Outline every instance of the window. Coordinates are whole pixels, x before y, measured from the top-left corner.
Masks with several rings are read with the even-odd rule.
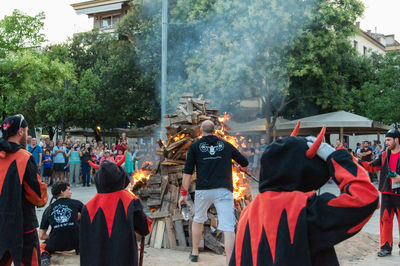
[[[358,43],[355,39],[354,42],[354,44],[353,45],[356,50],[358,49]]]
[[[102,17],[101,22],[101,29],[115,28],[117,24],[118,24],[120,19],[120,15],[119,14],[115,14],[117,15],[114,15]]]
[[[367,47],[363,46],[363,55],[366,55],[367,53]]]

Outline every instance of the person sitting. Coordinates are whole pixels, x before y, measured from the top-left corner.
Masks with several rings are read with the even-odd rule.
[[[40,240],[46,240],[40,245],[42,266],[50,265],[51,254],[57,251],[66,251],[75,250],[78,255],[79,251],[79,221],[81,212],[83,207],[83,203],[77,200],[71,199],[72,193],[70,189],[70,184],[63,181],[55,183],[52,187],[51,192],[53,196],[48,207],[43,214],[39,231],[39,236]],[[51,228],[52,228],[48,236],[47,232],[50,224]]]

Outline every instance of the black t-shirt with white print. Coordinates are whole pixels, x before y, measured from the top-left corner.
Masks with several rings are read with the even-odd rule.
[[[65,251],[75,249],[79,247],[79,228],[78,213],[81,212],[84,205],[80,201],[67,198],[60,198],[50,205],[52,206],[46,209],[41,220],[40,229],[46,230],[51,225],[51,231],[49,237],[46,241],[46,250],[51,252],[60,251]]]

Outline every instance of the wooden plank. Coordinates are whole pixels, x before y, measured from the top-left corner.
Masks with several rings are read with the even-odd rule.
[[[160,195],[161,199],[163,197],[167,187],[168,183],[168,175],[163,175],[162,178],[161,190]],[[169,197],[168,200],[170,199]]]
[[[204,227],[204,243],[206,247],[212,250],[218,254],[223,254],[224,250],[224,248],[220,242],[216,239],[214,235],[211,234],[211,231],[209,227]]]
[[[155,237],[157,229],[158,220],[154,220],[156,221],[153,221],[152,230],[150,240],[150,246],[153,247],[154,247],[155,239]]]
[[[183,220],[184,219],[182,214],[180,213],[181,212],[177,213],[173,215],[172,214],[172,219],[175,223],[175,221]]]
[[[178,245],[183,247],[187,247],[186,239],[183,228],[182,220],[177,220],[176,222],[175,220],[175,225],[176,237],[178,241]]]
[[[148,183],[148,185],[159,184],[161,184],[162,178],[161,180],[161,175],[152,175],[149,180]]]
[[[161,204],[161,199],[152,199],[150,198],[147,202],[147,206],[150,207],[159,207]]]
[[[174,149],[179,147],[184,144],[188,141],[187,137],[183,138],[173,143],[172,143],[165,148],[165,150],[169,152]]]
[[[182,98],[193,98],[194,96],[194,94],[189,92],[186,92],[182,94],[181,97]]]
[[[163,220],[159,220],[157,224],[157,231],[155,237],[154,248],[156,248],[160,249],[162,245],[163,235],[164,237],[165,221]]]
[[[177,109],[181,111],[185,116],[187,116],[191,114],[191,112],[189,113],[182,105],[178,105]]]
[[[162,247],[165,248],[169,248],[168,238],[166,230],[164,230],[164,233],[162,243]]]
[[[152,219],[156,219],[168,217],[171,214],[167,211],[162,211],[158,210],[158,211],[152,213],[148,216]]]
[[[168,173],[172,173],[181,172],[184,170],[184,165],[179,165],[175,166],[168,166],[167,169]]]
[[[172,219],[169,217],[168,216],[165,220],[166,224],[166,229],[168,240],[169,248],[172,248],[176,246],[176,238],[173,230]]]

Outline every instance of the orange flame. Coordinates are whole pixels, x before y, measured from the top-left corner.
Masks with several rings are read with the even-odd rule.
[[[247,188],[242,180],[246,179],[244,173],[240,172],[238,168],[235,166],[232,167],[233,189],[233,196],[235,200],[240,200],[244,199],[245,196],[245,192]],[[218,118],[218,122],[219,121],[221,125],[221,129],[216,130],[215,132],[217,136],[232,144],[235,148],[239,148],[239,146],[246,147],[245,143],[240,144],[238,143],[243,141],[245,137],[240,137],[239,141],[236,137],[235,137],[228,135],[230,134],[226,131],[226,127],[224,123],[230,119],[230,116],[225,113],[224,114],[224,115]]]
[[[132,185],[134,186],[137,182],[141,181],[145,181],[149,180],[151,173],[150,171],[146,170],[139,170],[135,171],[132,177]]]
[[[146,161],[142,163],[141,167],[142,169],[145,165],[152,166],[153,166],[153,162],[151,161]]]
[[[180,133],[182,134],[179,134],[172,139],[175,141],[175,142],[180,140],[186,137],[186,134],[184,133]]]

